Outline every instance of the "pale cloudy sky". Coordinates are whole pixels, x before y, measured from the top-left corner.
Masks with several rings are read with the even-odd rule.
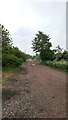
[[[0,0],[0,23],[4,25],[9,31],[11,36],[12,37],[14,46],[18,46],[22,51],[25,51],[30,54],[34,54],[34,53],[31,48],[32,40],[34,39],[35,35],[39,30],[45,32],[43,33],[48,34],[51,39],[50,40],[52,44],[53,48],[54,48],[58,45],[65,49],[66,47],[66,1],[64,0],[57,0],[57,2],[54,0],[55,1],[37,0]]]

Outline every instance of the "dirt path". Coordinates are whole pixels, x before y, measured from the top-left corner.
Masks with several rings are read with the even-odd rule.
[[[33,117],[40,118],[62,118],[66,117],[66,74],[62,72],[55,70],[46,66],[35,64],[35,62],[31,61],[25,65],[23,70],[19,74],[8,80],[3,84],[3,117],[16,117],[35,118]]]

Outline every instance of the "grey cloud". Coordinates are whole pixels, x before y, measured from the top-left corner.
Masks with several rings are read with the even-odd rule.
[[[51,18],[51,16],[54,17],[53,15],[55,15],[56,18],[57,14],[59,16],[61,15],[58,13],[63,13],[65,8],[65,3],[63,2],[33,2],[31,5],[32,9],[34,9],[34,11],[40,15],[41,15],[41,17],[49,16],[48,17],[50,16]]]
[[[13,42],[14,46],[18,46],[21,50],[25,52],[26,50],[26,53],[33,54],[34,54],[34,53],[31,48],[33,37],[34,39],[34,31],[33,30],[29,28],[24,28],[22,27],[18,29],[13,36]]]
[[[32,35],[33,31],[33,30],[29,28],[25,28],[22,27],[18,28],[18,29],[15,34],[20,36],[24,37]]]

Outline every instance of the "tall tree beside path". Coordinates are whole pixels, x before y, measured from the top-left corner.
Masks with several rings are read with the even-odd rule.
[[[54,57],[54,52],[50,49],[52,46],[51,42],[48,40],[50,40],[49,35],[47,35],[40,31],[39,30],[37,35],[36,33],[36,36],[32,42],[33,48],[32,46],[33,50],[34,52],[35,50],[35,52],[40,54],[40,56],[43,61],[48,60],[52,60]]]

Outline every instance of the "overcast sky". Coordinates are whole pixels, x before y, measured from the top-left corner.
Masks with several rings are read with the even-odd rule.
[[[26,51],[26,53],[33,54],[35,54],[34,53],[31,48],[32,40],[34,39],[35,35],[38,31],[42,31],[46,34],[49,35],[51,43],[52,43],[53,48],[54,48],[58,45],[62,46],[60,47],[66,49],[66,4],[65,0],[61,0],[61,3],[60,0],[57,0],[57,2],[54,1],[50,2],[47,0],[48,2],[41,0],[0,0],[0,23],[4,25],[9,31],[11,36],[12,37],[14,46],[20,47],[18,48],[23,51],[27,50]]]

